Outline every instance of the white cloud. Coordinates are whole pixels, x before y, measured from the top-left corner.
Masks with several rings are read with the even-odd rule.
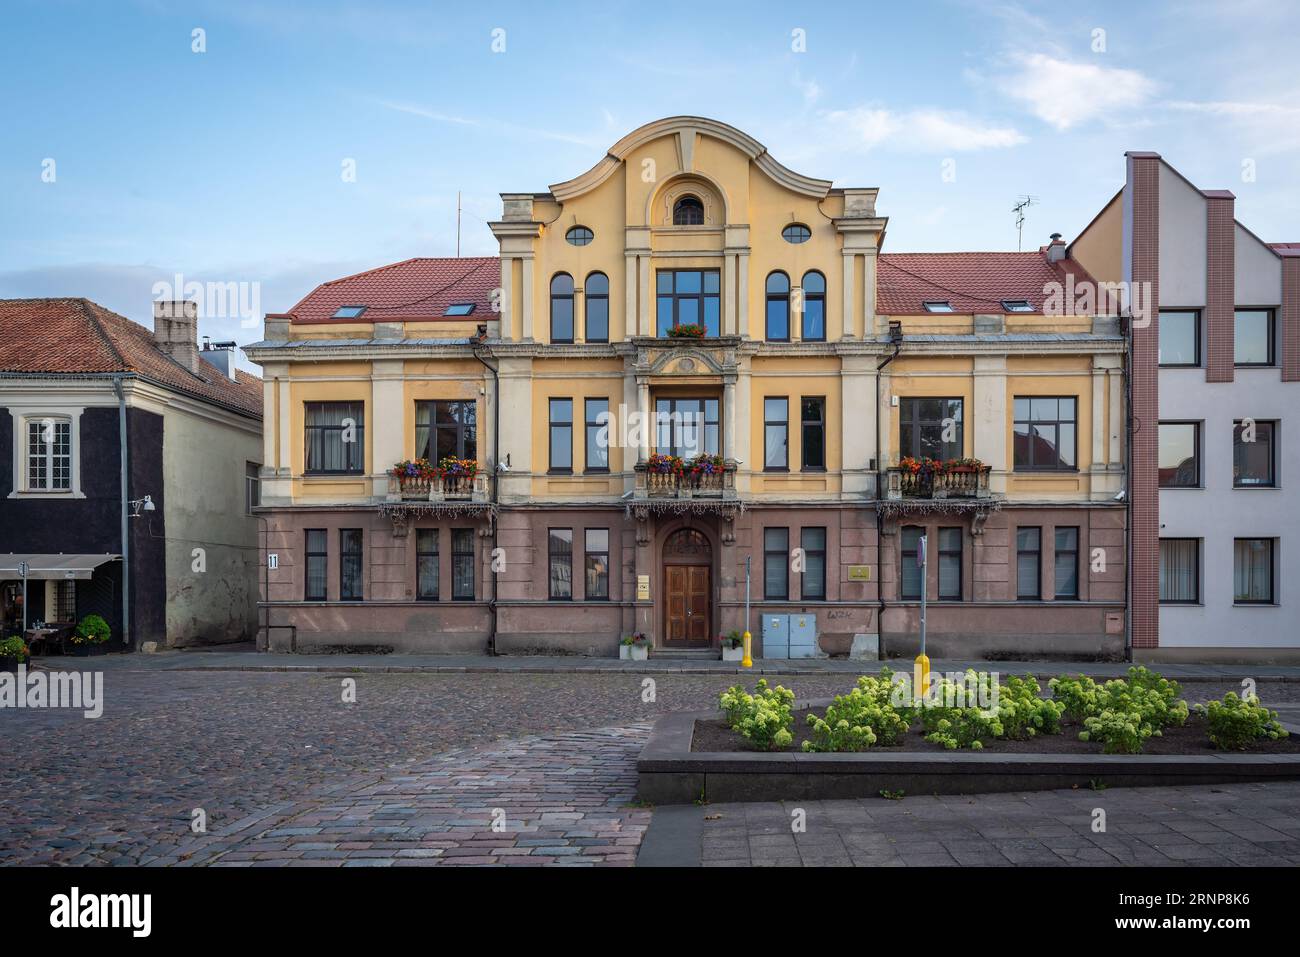
[[[1017,71],[1002,78],[999,85],[1005,94],[1028,104],[1032,113],[1060,131],[1098,118],[1113,119],[1116,113],[1144,105],[1156,91],[1156,83],[1137,71],[1083,62],[1073,62],[1038,53],[1016,57],[1021,67]]]
[[[902,151],[937,152],[960,152],[1011,147],[1026,142],[1026,137],[1011,127],[989,125],[961,114],[928,109],[901,112],[863,107],[854,109],[830,112],[824,115],[833,128],[837,128],[846,146],[861,149],[890,148]]]
[[[793,82],[795,86],[799,89],[803,96],[805,103],[810,106],[820,99],[822,92],[820,85],[813,79],[804,80],[799,71],[795,71]]]

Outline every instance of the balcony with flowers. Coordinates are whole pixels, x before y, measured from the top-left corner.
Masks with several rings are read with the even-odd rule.
[[[455,501],[488,502],[487,475],[481,471],[478,463],[471,459],[462,459],[448,456],[439,460],[436,464],[427,459],[406,460],[398,463],[389,471],[389,483],[388,502],[450,502]]]
[[[634,497],[653,499],[730,499],[735,497],[735,480],[736,462],[724,459],[718,455],[703,453],[685,458],[667,453],[656,453],[635,465]]]
[[[891,500],[910,499],[987,499],[991,497],[989,482],[991,467],[974,458],[960,458],[941,460],[925,457],[917,458],[905,456],[894,466],[887,469],[886,498]]]

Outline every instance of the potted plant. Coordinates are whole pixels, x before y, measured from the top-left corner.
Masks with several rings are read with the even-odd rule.
[[[743,661],[743,637],[738,630],[734,629],[724,636],[720,635],[722,655],[722,661]]]
[[[92,614],[84,617],[78,625],[70,639],[75,656],[82,657],[102,655],[105,650],[105,646],[111,635],[111,631],[106,621],[99,615]]]
[[[622,639],[620,647],[620,659],[625,660],[643,661],[647,660],[650,643],[650,638],[643,633],[638,632]]]
[[[981,471],[984,467],[984,463],[977,458],[957,458],[948,460],[944,464],[945,471],[952,473],[971,473]]]
[[[701,339],[705,337],[706,331],[704,327],[697,323],[687,323],[685,324],[680,324],[668,330],[668,337],[672,338],[689,339]]]
[[[0,641],[0,671],[16,671],[19,665],[26,665],[29,661],[29,651],[28,647],[21,637],[14,636]]]

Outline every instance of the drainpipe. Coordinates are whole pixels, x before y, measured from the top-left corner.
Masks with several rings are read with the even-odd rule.
[[[1133,662],[1132,630],[1133,622],[1132,606],[1133,514],[1132,502],[1133,496],[1133,451],[1134,419],[1132,404],[1131,372],[1132,368],[1132,318],[1127,321],[1127,346],[1123,360],[1126,411],[1125,420],[1126,429],[1125,444],[1125,485],[1124,494],[1126,529],[1125,543],[1126,551],[1125,574],[1125,661]]]
[[[878,503],[880,499],[882,469],[881,432],[883,425],[879,420],[880,397],[880,374],[900,353],[903,340],[901,321],[890,321],[889,326],[890,340],[894,347],[892,354],[879,363],[876,370],[875,389],[876,394],[875,413],[877,417],[875,469],[875,497]],[[883,658],[883,617],[886,607],[883,595],[880,571],[882,562],[881,555],[884,522],[883,515],[877,503],[876,514],[877,546],[877,573],[876,577],[878,596],[878,652]]]
[[[498,504],[499,460],[499,429],[500,417],[499,374],[497,368],[487,362],[478,352],[476,347],[484,343],[486,336],[486,326],[479,326],[478,335],[469,339],[469,343],[473,355],[491,374],[493,379],[493,437],[492,470],[490,478],[490,499],[493,505]],[[497,516],[493,514],[491,521],[492,560],[490,564],[492,587],[489,603],[490,619],[490,629],[487,649],[489,656],[496,656],[498,575],[496,568],[495,554],[497,546]]]
[[[113,388],[118,400],[119,422],[120,492],[120,524],[122,563],[122,634],[124,647],[130,647],[130,571],[129,516],[128,448],[127,437],[127,411],[121,375],[113,375]]]

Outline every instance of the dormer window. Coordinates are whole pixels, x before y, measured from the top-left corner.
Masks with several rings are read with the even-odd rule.
[[[676,201],[673,211],[673,225],[704,225],[704,208],[700,199],[693,195],[686,195]]]
[[[1033,306],[1026,300],[1002,300],[1001,303],[1004,309],[1008,313],[1026,313],[1033,312]]]
[[[353,319],[358,318],[363,314],[367,307],[363,305],[347,305],[338,307],[332,317],[338,319]]]
[[[467,316],[471,314],[475,307],[474,303],[459,302],[449,304],[444,313],[445,316]]]
[[[950,301],[924,301],[923,306],[926,311],[932,313],[953,313],[954,310]]]

